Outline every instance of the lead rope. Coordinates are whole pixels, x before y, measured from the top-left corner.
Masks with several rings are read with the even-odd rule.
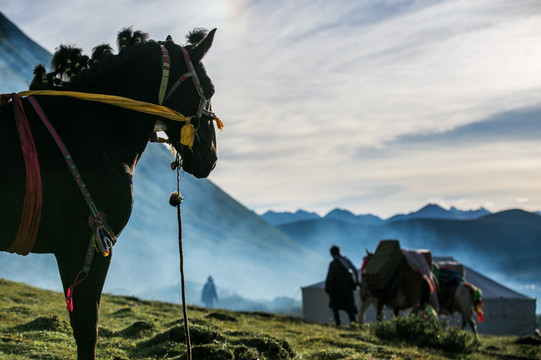
[[[184,326],[187,351],[187,360],[191,360],[192,356],[191,342],[188,324],[188,320],[186,300],[185,289],[184,266],[182,239],[181,203],[183,199],[182,195],[180,193],[180,169],[182,164],[181,162],[180,155],[177,153],[175,161],[171,165],[171,169],[176,172],[177,191],[173,192],[169,200],[171,206],[177,207],[178,234],[179,244],[180,267],[181,283],[181,297],[184,321]]]

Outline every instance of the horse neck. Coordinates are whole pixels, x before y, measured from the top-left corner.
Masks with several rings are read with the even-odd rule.
[[[108,156],[113,156],[121,160],[124,165],[129,167],[132,172],[146,145],[154,127],[155,118],[138,112],[120,109],[110,106],[88,102],[72,117],[91,124],[99,130],[100,138],[95,139]],[[87,92],[120,96],[135,100],[152,103],[157,103],[159,88],[162,75],[161,54],[157,44],[146,44],[148,50],[142,51],[132,58],[118,64],[114,67],[109,68],[107,72],[89,81],[85,80],[73,83],[73,90]],[[94,109],[95,116],[88,116],[88,108]]]
[[[162,76],[162,66],[161,53],[159,49],[159,45],[154,43],[145,44],[146,50],[131,55],[123,54],[119,54],[128,58],[123,61],[119,61],[113,65],[105,66],[93,74],[84,74],[68,86],[76,90],[92,93],[115,95],[146,102],[157,103],[158,99],[159,88]]]
[[[72,154],[75,161],[79,158],[85,159],[76,163],[80,167],[102,168],[106,171],[126,171],[132,174],[136,164],[144,150],[153,129],[155,120],[151,116],[102,104],[60,97],[39,97],[38,101],[42,104],[44,111],[68,149]],[[50,137],[44,131],[46,137]]]

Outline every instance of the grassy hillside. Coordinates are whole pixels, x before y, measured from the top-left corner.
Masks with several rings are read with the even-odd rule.
[[[311,359],[315,360],[352,359],[541,359],[541,340],[533,337],[502,337],[482,336],[477,341],[470,333],[457,330],[443,332],[434,326],[427,326],[424,320],[402,319],[377,325],[356,325],[339,327],[309,323],[294,317],[257,312],[250,313],[208,309],[190,306],[188,312],[189,316],[194,359]],[[74,359],[75,347],[62,294],[0,279],[0,359]],[[179,305],[160,302],[143,301],[135,298],[104,295],[100,316],[98,359],[185,359],[185,351],[181,309]]]

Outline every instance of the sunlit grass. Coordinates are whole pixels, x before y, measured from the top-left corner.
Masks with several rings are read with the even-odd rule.
[[[424,319],[401,319],[377,325],[353,325],[340,327],[305,322],[296,317],[270,314],[262,312],[236,312],[189,306],[188,311],[194,359],[216,360],[227,359],[245,360],[250,359],[297,359],[320,360],[347,359],[356,360],[379,359],[468,359],[472,360],[499,359],[541,359],[540,345],[531,338],[481,336],[478,341],[469,333],[458,330],[448,332],[428,327]],[[29,286],[0,279],[0,359],[14,360],[43,359],[75,359],[76,347],[72,335],[63,295],[55,292],[40,290]],[[104,295],[100,312],[99,340],[96,358],[107,360],[149,359],[186,359],[186,349],[181,306],[175,304],[145,301],[130,297]]]

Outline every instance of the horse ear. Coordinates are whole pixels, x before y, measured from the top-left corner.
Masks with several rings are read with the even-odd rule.
[[[200,62],[212,45],[215,33],[217,29],[212,29],[208,34],[194,49],[193,52],[193,58],[194,62]]]
[[[166,39],[167,42],[174,42],[172,36],[170,35],[168,35]]]

